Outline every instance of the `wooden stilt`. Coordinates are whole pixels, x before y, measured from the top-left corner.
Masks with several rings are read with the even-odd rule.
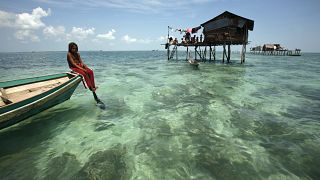
[[[186,61],[187,61],[189,57],[189,52],[188,47],[187,45],[187,50]]]
[[[230,63],[230,53],[231,51],[230,44],[228,44],[228,51],[227,62]]]
[[[205,46],[204,53],[204,61],[208,60],[206,59],[207,51],[207,46]]]
[[[246,45],[244,44],[243,43],[241,54],[241,63],[244,63],[245,61]]]
[[[176,49],[176,60],[178,60],[178,46]]]
[[[213,52],[214,52],[213,56],[214,54],[213,58],[214,56],[214,62],[216,59],[216,47],[214,46]]]
[[[243,57],[243,64],[245,62],[245,58],[246,50],[246,44],[244,44],[244,48]]]
[[[170,58],[170,45],[171,44],[167,43],[167,55],[168,61]]]
[[[225,44],[223,44],[223,64],[224,62],[226,51]]]
[[[212,60],[211,58],[212,52],[212,48],[210,44],[210,62]]]

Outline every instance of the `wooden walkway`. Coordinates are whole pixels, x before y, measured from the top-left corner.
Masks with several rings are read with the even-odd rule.
[[[223,51],[222,62],[224,63],[226,59],[227,64],[228,62],[229,64],[231,57],[231,44],[223,43],[225,44],[219,43],[211,43],[201,42],[198,42],[194,43],[183,43],[171,44],[167,43],[162,45],[166,45],[167,53],[168,60],[174,59],[178,60],[178,47],[185,47],[187,48],[186,53],[186,59],[184,60],[188,60],[191,52],[191,49],[194,49],[194,59],[198,61],[207,61],[207,60],[211,61],[215,61],[216,59],[216,46],[221,46],[223,47]],[[240,43],[232,44],[233,45],[242,45],[241,59],[241,63],[245,63],[246,44]]]
[[[251,49],[250,54],[258,55],[262,55],[279,56],[301,56],[301,50],[299,49],[297,50],[282,50],[266,51],[258,51],[252,50]]]

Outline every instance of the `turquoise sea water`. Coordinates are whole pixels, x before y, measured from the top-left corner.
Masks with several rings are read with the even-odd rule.
[[[107,110],[100,110],[95,104],[92,95],[80,84],[70,100],[36,115],[17,125],[0,131],[0,179],[220,179],[320,179],[320,54],[305,53],[300,57],[247,55],[246,64],[239,64],[239,54],[232,54],[233,64],[224,64],[219,61],[215,63],[202,63],[197,70],[184,61],[167,61],[165,51],[149,52],[80,52],[84,61],[95,71],[96,83],[99,87],[97,93],[107,106]],[[37,52],[33,53],[0,53],[0,81],[31,77],[68,71],[65,52]]]

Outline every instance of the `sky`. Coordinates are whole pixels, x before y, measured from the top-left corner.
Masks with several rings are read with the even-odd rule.
[[[163,45],[166,41],[169,26],[174,28],[169,35],[181,39],[182,35],[174,29],[185,29],[198,26],[224,12],[228,11],[254,21],[254,30],[249,32],[249,47],[270,43],[278,43],[289,49],[300,48],[304,52],[320,52],[320,46],[318,45],[320,28],[320,0],[314,0],[227,0],[87,0],[83,1],[71,0],[0,0],[0,52],[58,51],[67,51],[68,42],[77,42],[80,51],[90,51],[94,50],[113,51],[148,50],[165,50]],[[200,28],[198,35],[202,32]]]

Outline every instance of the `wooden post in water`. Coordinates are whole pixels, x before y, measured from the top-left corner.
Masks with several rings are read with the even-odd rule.
[[[178,46],[176,44],[176,60],[178,60]]]
[[[203,55],[204,57],[205,62],[207,59],[206,60],[207,50],[207,46],[205,46],[204,53]]]
[[[248,29],[246,25],[245,26],[245,37],[244,48],[243,52],[244,50],[243,57],[243,64],[245,62],[246,48],[246,46],[248,42]]]
[[[212,48],[210,44],[210,51],[209,49],[210,57],[210,62],[211,60]]]
[[[246,50],[246,43],[244,46],[243,61],[244,62],[245,62]]]
[[[170,48],[169,50],[170,46],[169,43],[166,44],[167,48],[167,58],[169,61],[170,53]]]
[[[223,45],[223,64],[224,62],[226,51],[225,42]]]
[[[214,54],[214,62],[216,59],[216,47],[214,46],[213,52],[214,52],[213,56]]]
[[[241,64],[244,63],[245,53],[245,49],[244,51],[245,47],[245,44],[242,45],[241,56]]]
[[[167,49],[167,56],[169,61],[170,57],[170,50],[169,37],[169,27],[170,29],[169,25],[168,27],[167,31],[168,29],[167,40],[167,45],[166,43]]]
[[[187,53],[186,60],[190,59],[189,58],[189,55],[188,46],[187,44]]]
[[[230,58],[231,50],[230,46],[232,45],[228,44],[228,51],[227,62],[230,63]]]

